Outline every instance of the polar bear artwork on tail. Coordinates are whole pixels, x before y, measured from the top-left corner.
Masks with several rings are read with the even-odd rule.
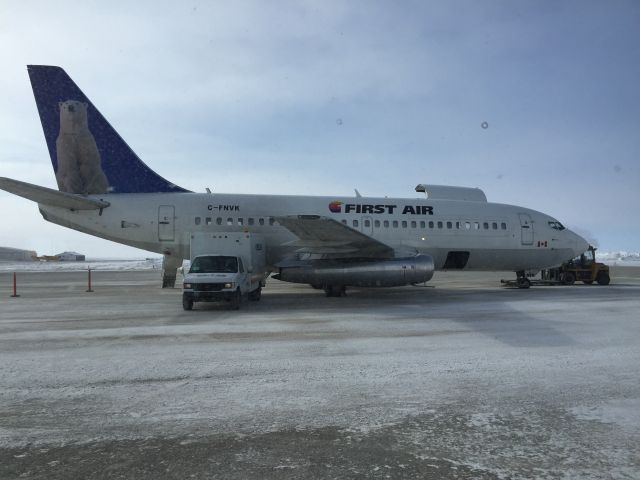
[[[72,99],[59,103],[60,119],[60,129],[56,142],[57,160],[58,166],[56,174],[57,183],[60,191],[82,194],[89,194],[106,193],[108,189],[108,180],[102,169],[100,155],[94,138],[88,127],[87,104]]]

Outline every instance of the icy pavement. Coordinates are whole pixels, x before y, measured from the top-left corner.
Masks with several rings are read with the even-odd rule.
[[[158,289],[159,271],[96,272],[93,293],[86,293],[83,272],[21,273],[21,298],[9,299],[9,273],[0,274],[0,478],[103,478],[108,477],[157,478],[560,478],[640,478],[640,269],[614,267],[612,286],[539,287],[524,291],[498,287],[500,275],[438,273],[428,286],[354,291],[347,298],[327,298],[309,287],[270,282],[261,302],[248,304],[237,313],[216,305],[199,305],[191,312],[182,311],[179,290]]]

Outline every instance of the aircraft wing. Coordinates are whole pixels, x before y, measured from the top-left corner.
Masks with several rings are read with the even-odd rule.
[[[10,178],[0,177],[0,188],[6,191],[41,204],[74,210],[93,210],[109,207],[109,202],[89,198],[76,194],[67,193],[32,184],[11,179]]]
[[[395,254],[391,247],[374,239],[335,220],[317,215],[299,215],[295,216],[288,216],[274,217],[279,224],[297,236],[298,240],[287,244],[299,248],[298,253],[320,254],[331,256],[349,257],[392,258]]]

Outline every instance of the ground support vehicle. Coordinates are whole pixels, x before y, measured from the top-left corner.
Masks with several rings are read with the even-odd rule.
[[[244,232],[209,233],[200,232],[191,234],[191,264],[184,276],[182,301],[184,310],[191,310],[195,302],[210,302],[227,301],[232,309],[239,309],[244,299],[258,301],[261,297],[261,292],[266,280],[264,240],[262,236]]]
[[[600,285],[608,285],[610,282],[610,271],[609,266],[597,261],[595,256],[596,248],[590,245],[588,250],[579,256],[572,259],[557,267],[541,270],[539,279],[534,276],[518,278],[516,281],[510,280],[502,280],[501,282],[508,286],[516,286],[519,288],[527,288],[534,285],[573,285],[577,280],[589,285],[596,282]]]

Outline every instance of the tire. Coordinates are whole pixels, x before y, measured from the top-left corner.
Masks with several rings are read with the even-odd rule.
[[[230,305],[232,310],[239,310],[242,302],[242,297],[239,287],[234,293],[231,299],[231,305]]]
[[[260,287],[249,294],[249,300],[255,301],[259,301],[261,298],[261,287]]]
[[[346,291],[346,287],[343,285],[329,285],[324,287],[324,290],[327,297],[341,297],[345,295]]]
[[[562,278],[562,280],[563,284],[568,285],[573,285],[575,282],[575,276],[574,274],[570,272],[565,272]]]
[[[531,284],[530,280],[528,278],[524,277],[518,277],[516,281],[518,288],[522,289],[526,289],[530,288]]]
[[[189,311],[193,309],[193,303],[194,305],[193,299],[183,296],[182,302],[183,308],[184,310]]]
[[[604,272],[600,272],[597,276],[596,280],[599,285],[609,285],[610,281],[610,277],[608,273]]]

